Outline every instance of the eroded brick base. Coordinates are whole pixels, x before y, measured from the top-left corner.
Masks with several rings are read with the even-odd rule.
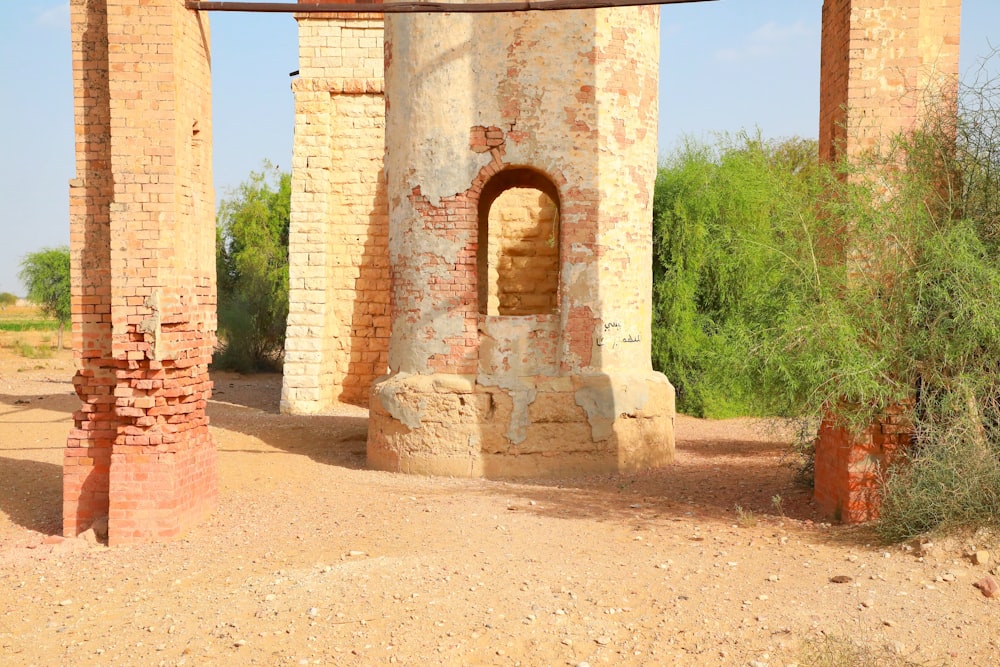
[[[900,452],[911,444],[911,430],[904,419],[905,408],[897,406],[888,410],[878,421],[859,434],[853,434],[829,417],[822,422],[816,442],[814,496],[820,511],[834,520],[845,523],[859,523],[877,519],[881,499],[880,490],[888,470]]]
[[[206,428],[177,449],[170,451],[144,451],[140,448],[113,454],[110,479],[110,497],[108,541],[110,545],[134,542],[159,541],[175,538],[214,509],[217,497],[216,450],[208,435]]]
[[[74,379],[74,385],[83,405],[74,415],[75,426],[68,436],[63,469],[63,533],[68,536],[74,536],[85,530],[98,518],[108,515],[109,501],[109,476],[112,447],[117,434],[114,390],[117,381],[113,369],[89,368],[78,371]]]

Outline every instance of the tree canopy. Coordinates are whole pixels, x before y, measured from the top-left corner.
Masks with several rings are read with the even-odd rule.
[[[71,321],[71,298],[70,255],[68,247],[44,249],[27,255],[22,259],[19,277],[27,289],[27,298],[38,305],[44,313],[56,319],[59,323],[58,338],[58,346],[62,348],[63,338],[63,328]]]
[[[288,305],[288,239],[290,218],[291,176],[265,163],[261,171],[252,172],[220,205],[217,222],[217,259],[219,332],[221,347],[215,358],[215,365],[244,371],[273,369],[279,365],[283,354]]]
[[[734,372],[732,361],[745,358],[751,332],[772,327],[780,314],[796,307],[806,295],[799,293],[806,281],[799,271],[811,271],[809,260],[802,264],[814,206],[821,190],[815,141],[796,138],[779,141],[765,141],[757,134],[721,135],[714,146],[689,140],[659,168],[654,195],[654,285],[653,362],[676,385],[679,410],[700,416],[722,417],[766,412],[769,408],[747,372]]]

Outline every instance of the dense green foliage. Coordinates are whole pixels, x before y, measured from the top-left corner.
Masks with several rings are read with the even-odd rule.
[[[788,152],[752,137],[725,138],[716,148],[688,145],[664,166],[657,182],[655,222],[654,361],[678,386],[680,409],[713,416],[753,413],[813,418],[830,415],[858,432],[890,406],[906,404],[916,443],[888,475],[880,529],[887,539],[900,539],[938,527],[1000,522],[1000,223],[999,97],[978,89],[957,117],[947,109],[912,136],[899,137],[883,152],[830,168],[795,168],[778,157]]]
[[[676,384],[679,410],[700,416],[722,417],[767,411],[768,407],[747,373],[733,372],[732,364],[746,356],[750,333],[773,325],[783,314],[800,306],[803,283],[809,288],[809,276],[799,272],[812,273],[811,257],[802,265],[795,253],[809,253],[814,214],[812,210],[820,192],[815,142],[798,139],[767,143],[755,135],[722,136],[715,147],[689,142],[659,168],[654,197],[654,291],[653,364]]]
[[[887,480],[880,530],[886,538],[896,540],[938,528],[1000,523],[1000,278],[1000,90],[992,80],[965,88],[956,125],[947,115],[902,146],[908,153],[907,194],[912,200],[921,195],[924,202],[907,227],[911,259],[900,261],[900,307],[904,326],[911,327],[900,336],[905,355],[904,374],[917,401],[913,415],[917,444]]]
[[[220,347],[214,359],[215,366],[241,371],[272,370],[280,366],[283,350],[288,309],[288,246],[291,176],[266,165],[260,172],[253,172],[220,206],[217,229],[217,270],[219,301],[218,310]]]
[[[0,311],[4,311],[7,307],[15,305],[17,302],[17,298],[14,294],[7,292],[2,292],[0,295]]]
[[[63,328],[71,321],[71,289],[69,249],[65,247],[44,249],[27,255],[22,259],[19,277],[28,290],[27,298],[38,305],[45,314],[56,319],[59,324],[57,346],[63,348]]]

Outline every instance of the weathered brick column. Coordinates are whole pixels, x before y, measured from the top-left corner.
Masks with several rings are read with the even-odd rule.
[[[650,365],[651,289],[651,205],[656,166],[658,11],[657,7],[560,12],[555,32],[552,15],[541,13],[486,15],[386,15],[386,162],[388,181],[392,324],[388,374],[372,390],[367,462],[380,469],[462,476],[532,476],[635,469],[664,464],[673,458],[673,386]],[[509,191],[535,190],[534,200],[555,204],[554,216],[542,205],[527,218],[493,213]],[[491,226],[513,224],[497,232]]]
[[[912,426],[905,413],[913,406],[896,405],[886,410],[879,420],[860,433],[853,433],[830,418],[825,419],[821,424],[818,436],[814,475],[815,481],[815,497],[817,504],[824,513],[837,521],[845,523],[860,523],[876,519],[881,501],[881,488],[886,471],[900,453],[910,446],[912,438]]]
[[[349,14],[299,14],[299,76],[293,83],[296,113],[292,179],[292,204],[289,245],[290,265],[290,296],[281,408],[283,412],[305,414],[321,412],[339,400],[365,405],[374,378],[385,373],[389,334],[388,218],[384,171],[383,23],[381,16]]]
[[[895,135],[915,129],[926,115],[927,107],[956,94],[959,59],[961,0],[823,0],[819,144],[822,159],[835,160],[842,155],[854,156],[882,146]]]
[[[83,404],[74,415],[74,427],[69,436],[64,459],[63,528],[65,535],[77,535],[99,517],[107,516],[110,457],[117,430],[114,393],[118,363],[111,351],[111,284],[109,211],[113,185],[110,170],[110,98],[108,88],[108,52],[106,4],[100,0],[71,2],[73,70],[76,129],[76,177],[70,184],[70,210],[73,346],[77,369],[74,384]]]
[[[951,106],[957,93],[961,0],[824,0],[819,145],[821,159],[835,161],[842,157],[855,158],[884,147],[893,136],[915,130],[929,112],[939,112]],[[893,409],[861,434],[852,434],[826,420],[816,440],[815,497],[822,512],[846,522],[866,521],[877,516],[878,489],[885,471],[896,453],[910,441],[898,410]],[[830,261],[849,261],[854,249],[844,249],[843,256]]]
[[[71,184],[74,345],[78,368],[75,384],[83,402],[67,445],[64,469],[64,532],[75,535],[100,514],[108,514],[110,543],[169,539],[211,510],[217,495],[216,455],[204,409],[212,387],[207,372],[215,340],[214,195],[211,183],[211,132],[209,38],[207,18],[184,8],[183,0],[149,0],[139,4],[126,0],[73,0],[72,7],[77,128],[77,177]]]

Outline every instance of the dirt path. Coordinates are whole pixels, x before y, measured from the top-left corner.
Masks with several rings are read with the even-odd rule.
[[[365,411],[350,408],[341,416],[302,418],[277,415],[280,378],[218,375],[211,415],[220,455],[221,505],[212,517],[176,543],[110,549],[75,539],[47,545],[59,528],[61,451],[76,401],[69,382],[72,365],[67,354],[36,362],[1,352],[0,372],[0,663],[14,665],[581,665],[812,665],[811,650],[828,656],[853,644],[881,657],[954,665],[996,665],[999,601],[986,599],[971,585],[991,568],[963,557],[966,541],[950,540],[921,555],[907,548],[878,546],[866,532],[813,523],[813,506],[782,459],[787,447],[744,420],[717,422],[678,418],[678,461],[666,469],[640,474],[534,483],[411,477],[364,470]],[[836,574],[852,578],[848,583],[831,583]]]

